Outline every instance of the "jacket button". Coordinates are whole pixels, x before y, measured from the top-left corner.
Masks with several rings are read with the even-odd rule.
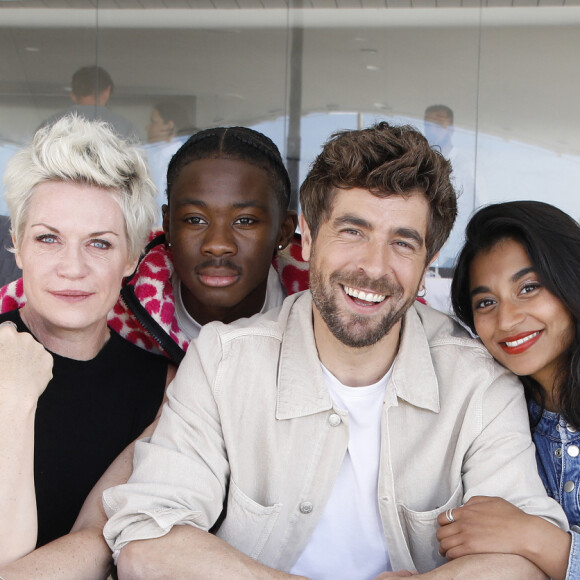
[[[313,505],[311,502],[305,501],[300,504],[299,508],[301,513],[306,514],[311,513],[313,509]]]
[[[570,457],[574,457],[574,458],[578,456],[580,452],[580,448],[576,445],[571,445],[567,447],[567,452]]]
[[[576,525],[572,525],[570,528],[570,530],[576,533],[580,533],[580,526]]]
[[[569,480],[564,485],[564,491],[568,493],[573,491],[575,487],[575,486],[574,482]]]
[[[335,413],[333,413],[328,417],[328,421],[331,426],[335,427],[341,424],[342,421],[339,415]]]
[[[568,423],[566,426],[566,429],[571,433],[575,433],[577,430],[574,426]]]
[[[562,452],[562,448],[558,447],[555,451],[555,456],[559,458],[561,458],[563,454]]]

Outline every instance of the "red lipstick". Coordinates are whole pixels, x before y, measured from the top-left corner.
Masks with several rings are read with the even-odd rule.
[[[524,352],[536,343],[539,339],[543,331],[533,331],[529,332],[524,332],[514,336],[508,337],[499,343],[500,347],[508,354],[515,355]]]

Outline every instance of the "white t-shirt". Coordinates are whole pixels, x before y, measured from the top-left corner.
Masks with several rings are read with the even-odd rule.
[[[363,387],[349,387],[342,384],[321,364],[326,384],[329,389],[335,409],[348,411],[349,439],[347,452],[327,504],[307,546],[290,573],[305,576],[314,580],[372,580],[382,572],[392,570],[378,506],[378,476],[380,457],[381,418],[386,387],[392,371],[392,367],[380,381],[372,385]]]
[[[182,332],[187,336],[190,341],[198,336],[202,326],[188,313],[183,303],[181,291],[181,281],[174,273],[172,280],[175,304],[175,313],[178,325]],[[265,301],[260,313],[264,313],[281,305],[286,297],[286,292],[276,271],[273,266],[270,266],[268,277]]]

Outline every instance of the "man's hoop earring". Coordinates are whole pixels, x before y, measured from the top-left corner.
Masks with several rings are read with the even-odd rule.
[[[426,295],[426,290],[424,286],[423,288],[421,288],[417,294],[417,297],[422,298],[424,298]]]

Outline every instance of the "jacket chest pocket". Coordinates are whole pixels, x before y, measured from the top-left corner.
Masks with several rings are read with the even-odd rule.
[[[258,559],[275,525],[281,510],[281,504],[275,504],[271,506],[263,506],[253,500],[240,490],[234,481],[230,478],[230,483],[227,502],[227,513],[224,521],[216,535],[232,546],[254,559]]]
[[[421,512],[411,510],[402,504],[398,505],[399,516],[405,537],[413,562],[421,574],[445,563],[446,559],[439,554],[439,544],[436,537],[436,533],[439,526],[437,519],[438,515],[448,509],[460,506],[463,502],[464,492],[462,482],[460,481],[448,500],[442,505],[433,510]]]

